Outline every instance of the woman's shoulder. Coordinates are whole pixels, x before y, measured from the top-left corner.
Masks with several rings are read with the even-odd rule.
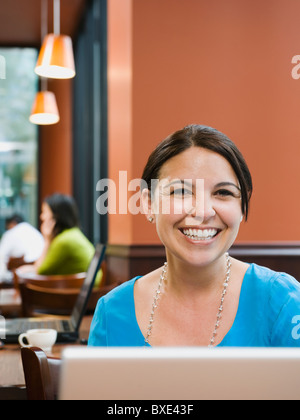
[[[121,284],[116,287],[109,292],[104,296],[100,299],[106,304],[113,304],[118,302],[119,301],[124,301],[124,299],[128,298],[129,295],[133,297],[133,293],[135,282],[141,277],[139,276],[136,277]]]
[[[256,280],[263,284],[274,284],[280,285],[287,288],[295,288],[300,290],[300,285],[298,281],[291,275],[285,272],[275,271],[267,267],[255,264],[251,264],[248,270],[248,274],[252,280]]]
[[[91,247],[92,245],[83,233],[78,227],[74,227],[74,228],[67,229],[63,231],[59,234],[53,239],[52,244],[56,246],[61,246],[61,247],[65,246],[72,247],[70,248],[75,247],[78,245],[82,245]]]
[[[255,264],[251,264],[248,271],[248,293],[251,289],[256,297],[260,296],[267,300],[268,304],[281,307],[288,302],[294,302],[298,307],[300,304],[300,284],[294,277],[287,273],[283,272],[278,272],[266,267]]]
[[[85,237],[84,235],[78,227],[74,227],[72,228],[63,230],[62,232],[57,235],[54,239],[58,241],[61,241],[68,240],[84,236]]]

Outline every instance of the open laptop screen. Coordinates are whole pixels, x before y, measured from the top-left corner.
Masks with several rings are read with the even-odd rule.
[[[86,278],[82,287],[71,315],[71,320],[72,326],[76,329],[80,324],[85,312],[86,307],[88,303],[89,297],[91,293],[99,270],[101,265],[104,258],[106,246],[103,244],[98,244],[96,247],[95,253],[88,270]]]
[[[63,353],[62,372],[60,386],[60,399],[137,400],[234,400],[279,399],[296,400],[300,399],[300,349],[288,348],[217,348],[210,349],[202,348],[172,348],[160,347],[148,348],[144,347],[128,348],[97,348],[69,347]]]

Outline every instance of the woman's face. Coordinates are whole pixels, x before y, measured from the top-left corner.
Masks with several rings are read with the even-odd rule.
[[[42,222],[47,222],[53,219],[53,215],[52,211],[50,207],[46,202],[42,203],[40,218]]]
[[[176,257],[190,264],[201,266],[214,262],[225,254],[236,239],[242,219],[241,194],[239,182],[229,162],[219,154],[199,147],[193,147],[167,161],[161,168],[159,183],[155,191],[155,196],[152,201],[151,212],[155,221],[158,235],[165,246],[169,257]],[[148,206],[148,216],[150,211]]]
[[[40,217],[42,223],[41,226],[41,232],[44,237],[44,238],[49,240],[53,239],[53,232],[56,222],[54,218],[53,212],[48,204],[44,202],[42,205],[42,209]]]

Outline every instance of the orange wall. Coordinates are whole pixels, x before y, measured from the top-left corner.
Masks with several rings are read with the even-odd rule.
[[[41,127],[40,136],[40,198],[41,202],[47,196],[57,192],[72,195],[72,81],[67,80],[59,81],[52,81],[48,80],[48,89],[55,93],[60,116],[60,121],[57,125]]]
[[[129,180],[132,176],[132,125],[133,121],[132,108],[132,0],[108,0],[108,96],[108,128],[109,138],[108,143],[109,165],[109,178],[115,181],[118,187],[119,171],[127,171]],[[110,243],[128,244],[132,242],[132,224],[133,220],[130,215],[110,215],[109,220],[109,239]]]
[[[300,29],[299,25],[300,5],[299,0],[243,0],[108,0],[109,74],[109,159],[110,177],[115,179],[119,170],[127,170],[133,178],[140,177],[148,155],[155,145],[170,133],[190,123],[199,123],[213,126],[224,132],[236,142],[248,161],[254,179],[254,191],[249,222],[240,230],[239,241],[291,241],[300,239],[300,225],[298,218],[300,207],[300,81],[292,78],[292,57],[300,53]],[[109,241],[115,244],[141,244],[158,243],[154,228],[147,223],[142,216],[110,216]]]

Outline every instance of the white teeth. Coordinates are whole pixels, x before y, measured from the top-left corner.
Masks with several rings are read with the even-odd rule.
[[[208,240],[213,238],[218,232],[216,229],[207,229],[203,230],[197,229],[183,229],[183,233],[188,237],[195,240]]]

